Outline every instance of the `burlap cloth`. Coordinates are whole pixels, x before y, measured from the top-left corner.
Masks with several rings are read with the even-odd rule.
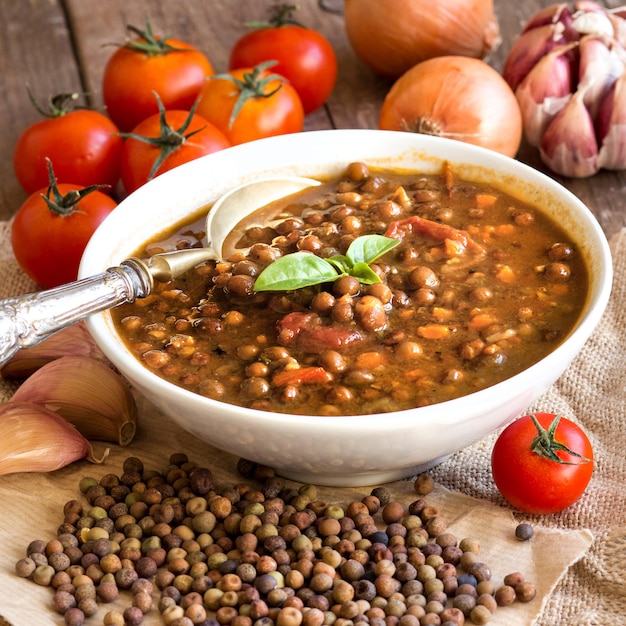
[[[491,479],[489,457],[497,433],[461,451],[431,471],[438,485],[429,499],[440,508],[459,538],[473,536],[481,541],[483,560],[491,566],[495,583],[500,583],[505,574],[519,570],[537,584],[539,593],[534,602],[497,609],[490,624],[514,625],[569,626],[626,624],[626,513],[624,509],[626,474],[626,430],[623,425],[626,412],[624,377],[626,370],[626,341],[622,330],[626,327],[626,230],[611,240],[614,257],[615,281],[612,298],[602,322],[574,363],[533,408],[559,412],[582,423],[592,440],[597,461],[592,482],[582,499],[569,509],[557,515],[530,518],[517,514],[501,499]],[[64,501],[79,497],[78,482],[84,474],[98,477],[109,472],[119,473],[123,459],[130,454],[142,457],[147,467],[162,468],[171,452],[184,451],[193,459],[210,465],[219,486],[241,481],[235,470],[236,459],[187,434],[162,417],[147,401],[139,397],[140,427],[134,442],[125,450],[113,446],[107,462],[99,467],[80,462],[51,474],[15,474],[0,477],[0,626],[63,624],[63,618],[51,610],[52,591],[15,576],[14,567],[32,539],[52,539],[61,520]],[[37,289],[19,269],[11,255],[7,223],[0,223],[0,298]],[[345,503],[369,493],[369,489],[322,489],[319,495],[328,502]],[[408,503],[416,498],[411,481],[400,481],[389,485],[395,499]],[[521,520],[530,521],[536,530],[530,542],[519,542],[513,537],[516,524]],[[8,400],[14,388],[0,380],[0,400]],[[162,624],[155,608],[146,617],[144,624]],[[103,613],[111,607],[103,607],[98,617],[89,618],[88,623],[101,624]],[[119,604],[122,609],[131,602],[125,596]]]

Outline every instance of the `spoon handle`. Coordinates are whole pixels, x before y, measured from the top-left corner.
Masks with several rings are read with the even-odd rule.
[[[135,259],[128,259],[116,267],[110,268],[101,274],[41,292],[0,299],[0,365],[5,363],[20,349],[34,346],[52,334],[81,320],[90,315],[149,294],[152,288],[152,276],[143,263]]]

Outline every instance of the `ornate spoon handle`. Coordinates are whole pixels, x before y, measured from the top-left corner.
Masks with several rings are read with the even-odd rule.
[[[34,346],[52,334],[81,320],[90,315],[149,294],[152,288],[153,279],[145,264],[135,259],[128,259],[117,267],[111,268],[101,274],[45,291],[0,300],[0,364],[4,364],[21,348]]]

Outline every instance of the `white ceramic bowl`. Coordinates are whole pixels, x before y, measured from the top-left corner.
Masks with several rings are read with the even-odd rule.
[[[96,274],[126,259],[156,234],[176,224],[236,185],[257,178],[286,173],[313,177],[341,171],[350,161],[359,160],[375,165],[436,171],[444,160],[452,163],[455,171],[466,178],[492,182],[523,199],[537,204],[567,229],[586,257],[591,273],[590,295],[579,323],[567,339],[547,357],[512,378],[471,395],[435,405],[393,413],[343,417],[297,416],[256,411],[226,404],[191,393],[162,380],[140,364],[118,336],[108,312],[90,317],[87,326],[99,346],[130,382],[176,423],[200,438],[235,455],[274,467],[279,474],[304,482],[340,486],[373,485],[406,477],[432,466],[449,455],[478,440],[520,414],[556,380],[575,357],[599,321],[609,298],[613,268],[606,238],[591,212],[572,194],[550,178],[514,160],[465,143],[402,132],[370,130],[334,130],[299,133],[241,145],[191,162],[154,179],[124,200],[96,232],[86,250],[80,269],[80,277]]]

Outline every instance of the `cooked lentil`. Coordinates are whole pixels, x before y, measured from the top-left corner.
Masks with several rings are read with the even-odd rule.
[[[545,356],[566,337],[579,315],[587,295],[588,279],[584,260],[562,229],[541,212],[492,186],[457,179],[447,168],[439,175],[377,170],[352,163],[341,178],[263,209],[241,237],[228,261],[202,265],[179,279],[156,286],[154,294],[112,311],[119,329],[133,353],[152,371],[177,385],[218,400],[263,410],[301,414],[352,414],[395,411],[440,402],[482,389],[509,377]],[[297,251],[309,251],[324,257],[344,253],[356,236],[379,233],[402,240],[400,245],[371,265],[382,282],[368,287],[350,275],[331,283],[284,292],[254,292],[254,278],[275,258]],[[148,246],[138,254],[150,254],[174,248],[203,245],[201,222],[195,222]]]

